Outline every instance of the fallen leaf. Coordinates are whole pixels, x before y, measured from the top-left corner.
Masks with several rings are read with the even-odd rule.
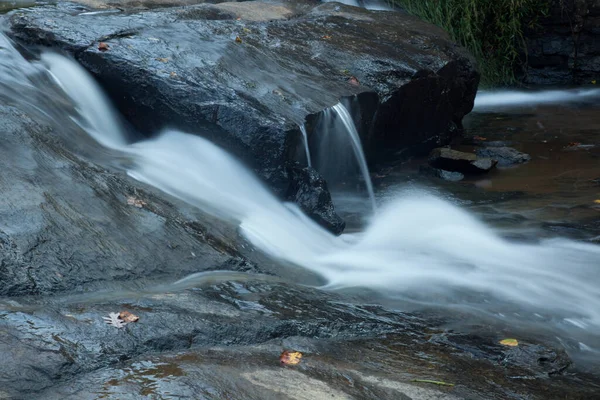
[[[594,201],[595,204],[600,204],[600,199],[597,199],[595,200]]]
[[[244,27],[243,29],[242,27],[243,32],[248,33],[249,33],[252,31],[248,28]]]
[[[430,380],[424,379],[413,379],[412,382],[417,382],[434,384],[444,386],[456,386],[452,383],[449,383],[441,381]]]
[[[330,40],[332,37],[329,35],[325,35],[321,37],[323,38],[321,39],[326,40]]]
[[[592,80],[591,83],[595,85],[597,82],[596,80]]]
[[[238,36],[236,36],[235,41],[237,43],[242,43],[242,39]]]
[[[281,365],[295,365],[300,363],[302,357],[302,353],[299,352],[283,351],[279,357]]]
[[[119,318],[123,321],[127,323],[133,322],[137,322],[139,319],[139,317],[132,313],[128,311],[121,311],[119,314]]]
[[[356,77],[352,76],[348,79],[348,83],[354,86],[359,86],[360,84],[360,83]]]
[[[170,60],[167,58],[156,58],[156,60],[160,62],[166,63]]]
[[[138,208],[143,208],[143,207],[148,204],[142,200],[130,196],[128,197],[127,198],[127,203],[128,205],[132,205]]]
[[[504,339],[499,342],[502,345],[513,347],[515,347],[519,345],[517,339],[511,338],[506,338],[508,339]]]
[[[170,75],[171,78],[174,78],[178,76],[177,73],[173,72],[171,72]]]
[[[486,141],[487,139],[487,138],[475,135],[474,137],[473,135],[473,139],[479,141]]]
[[[128,323],[118,318],[120,317],[118,313],[110,313],[108,317],[103,317],[104,322],[108,324],[117,328],[122,328]]]
[[[109,45],[107,43],[101,42],[100,42],[98,46],[98,50],[101,51],[105,51],[109,50]]]
[[[571,142],[566,146],[569,147],[573,147],[581,145],[581,143],[577,142]]]
[[[236,18],[237,21],[240,21],[241,19],[241,17]]]

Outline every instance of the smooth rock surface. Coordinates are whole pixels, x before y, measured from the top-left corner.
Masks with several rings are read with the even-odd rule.
[[[419,172],[424,174],[452,182],[456,182],[464,179],[464,174],[457,172],[448,171],[431,167],[432,166],[420,166]]]
[[[476,150],[477,156],[481,157],[490,158],[498,161],[498,166],[507,166],[517,164],[521,164],[527,162],[531,160],[531,156],[525,153],[520,152],[514,148],[508,147],[484,147]]]
[[[432,167],[444,170],[458,172],[466,174],[474,174],[488,172],[497,164],[497,161],[489,158],[479,158],[476,154],[463,152],[446,148],[436,148],[430,153],[428,161]]]

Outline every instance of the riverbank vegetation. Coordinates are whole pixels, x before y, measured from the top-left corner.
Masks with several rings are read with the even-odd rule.
[[[523,34],[525,29],[534,28],[537,24],[540,18],[547,14],[551,0],[390,0],[412,13],[445,29],[455,41],[468,48],[477,60],[482,74],[482,83],[487,86],[510,85],[516,82],[515,74],[523,60],[525,42]]]

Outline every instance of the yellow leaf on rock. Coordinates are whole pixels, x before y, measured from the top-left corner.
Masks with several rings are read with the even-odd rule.
[[[283,352],[282,352],[279,359],[280,359],[280,363],[283,365],[295,365],[300,363],[302,357],[302,353],[298,352],[285,351]]]
[[[600,199],[597,199],[593,201],[595,202],[593,203],[600,204]]]
[[[504,339],[499,342],[502,345],[513,347],[515,347],[519,345],[517,339],[511,338],[506,338],[508,339]]]

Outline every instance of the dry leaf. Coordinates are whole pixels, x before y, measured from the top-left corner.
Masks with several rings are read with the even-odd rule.
[[[139,317],[132,313],[128,311],[121,311],[119,314],[119,318],[126,323],[135,322],[139,321]]]
[[[160,62],[166,63],[170,60],[167,58],[156,58],[156,60]]]
[[[326,35],[322,36],[322,39],[325,40],[330,40],[331,38],[331,36],[329,35]]]
[[[107,43],[101,42],[100,42],[98,46],[98,50],[101,51],[105,51],[109,50],[109,45]]]
[[[477,141],[484,141],[488,140],[484,137],[479,136],[475,135],[477,136],[473,136],[473,139]]]
[[[132,205],[138,208],[143,208],[143,207],[148,204],[142,200],[129,196],[128,198],[127,196],[127,203],[128,205]]]
[[[513,347],[515,347],[519,345],[517,339],[511,338],[506,338],[508,339],[504,339],[499,342],[502,345]]]
[[[118,313],[110,313],[108,317],[103,317],[103,320],[108,324],[117,328],[122,328],[128,323],[118,318],[120,317]]]
[[[579,146],[582,144],[579,142],[571,142],[566,146],[568,147],[572,147]]]
[[[595,204],[600,204],[600,199],[597,199],[595,200],[594,201]]]
[[[359,86],[360,84],[360,83],[356,77],[352,76],[348,79],[348,83],[354,86]]]
[[[170,75],[171,78],[174,78],[178,76],[176,72],[171,72]]]
[[[302,357],[302,353],[298,352],[285,351],[281,353],[280,357],[280,361],[281,365],[295,365],[300,363]]]
[[[241,17],[236,18],[237,21],[240,21],[241,19]]]
[[[235,41],[237,43],[242,43],[242,39],[238,36],[236,36]]]

